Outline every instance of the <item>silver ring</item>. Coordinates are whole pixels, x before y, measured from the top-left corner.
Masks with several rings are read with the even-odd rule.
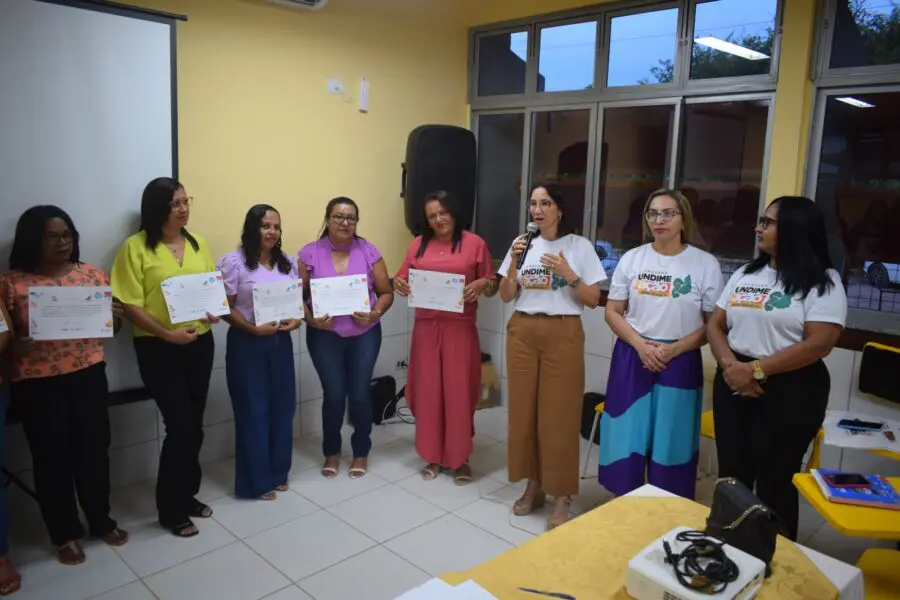
[[[737,391],[733,391],[733,396],[743,396]]]

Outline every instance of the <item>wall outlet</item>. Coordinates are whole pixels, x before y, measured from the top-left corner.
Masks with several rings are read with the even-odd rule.
[[[329,78],[326,83],[328,93],[333,94],[344,94],[344,85],[342,80],[338,78]]]

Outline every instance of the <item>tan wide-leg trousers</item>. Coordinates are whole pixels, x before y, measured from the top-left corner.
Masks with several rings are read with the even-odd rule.
[[[515,482],[525,479],[540,482],[544,492],[556,497],[578,494],[579,433],[585,376],[584,367],[584,334],[581,317],[574,316],[529,315],[517,312],[511,318],[507,327],[507,365],[509,397],[508,473],[510,481]]]

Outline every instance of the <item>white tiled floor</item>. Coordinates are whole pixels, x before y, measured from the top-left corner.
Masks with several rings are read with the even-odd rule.
[[[37,512],[17,498],[13,527],[13,558],[21,567],[25,587],[15,597],[20,600],[150,600],[155,598],[167,600],[388,600],[440,573],[470,568],[532,538],[544,530],[548,508],[526,518],[512,518],[509,507],[521,492],[521,485],[508,485],[505,476],[505,413],[499,409],[479,412],[476,418],[477,438],[472,463],[477,478],[470,486],[456,487],[448,475],[427,483],[417,474],[422,465],[412,443],[413,427],[395,423],[376,428],[369,476],[359,480],[348,479],[345,465],[339,478],[325,481],[318,473],[320,454],[316,440],[296,439],[290,490],[273,503],[236,500],[231,495],[233,474],[231,458],[207,466],[201,497],[215,508],[214,519],[197,521],[202,535],[186,540],[175,539],[156,525],[152,483],[141,483],[113,493],[113,515],[133,535],[128,545],[114,550],[98,542],[86,543],[87,564],[76,567],[59,566],[47,544]],[[801,542],[851,563],[872,543],[864,540],[848,541],[826,526],[809,506],[801,507]],[[573,512],[582,513],[610,498],[592,477],[582,482],[582,494],[573,505]],[[711,495],[711,479],[698,482],[698,501],[708,501]]]

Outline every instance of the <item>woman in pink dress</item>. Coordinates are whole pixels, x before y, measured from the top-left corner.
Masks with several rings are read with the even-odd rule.
[[[424,480],[433,480],[438,476],[442,467],[454,470],[454,483],[464,485],[472,481],[472,473],[467,461],[472,451],[472,438],[474,434],[474,413],[481,391],[481,354],[476,322],[477,298],[483,294],[489,296],[497,291],[492,259],[485,240],[464,230],[453,199],[445,191],[431,193],[426,199],[424,210],[428,229],[410,245],[404,262],[393,280],[395,293],[404,296],[410,295],[409,269],[464,275],[466,283],[463,296],[465,305],[462,313],[417,308],[411,346],[406,399],[416,419],[416,446],[418,454],[428,463],[421,473]]]

